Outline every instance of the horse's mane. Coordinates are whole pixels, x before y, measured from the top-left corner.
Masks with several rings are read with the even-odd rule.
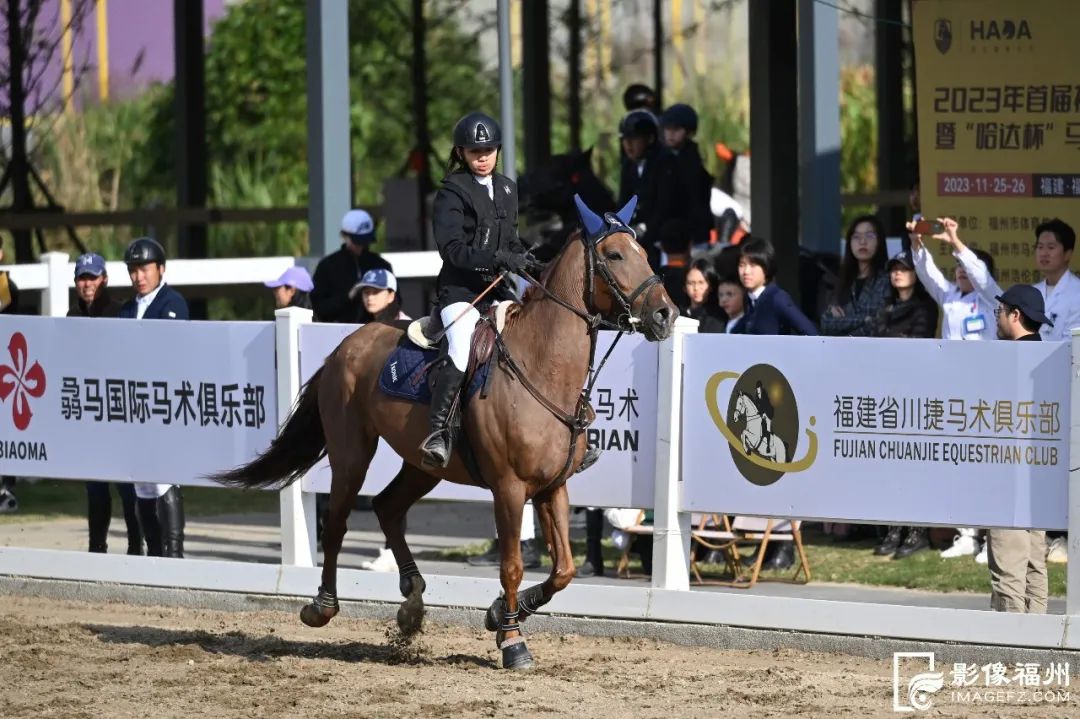
[[[568,236],[560,249],[547,265],[539,277],[536,278],[541,284],[546,286],[548,277],[555,266],[568,247],[579,242],[582,231],[580,227],[574,229]],[[526,304],[530,302],[535,298],[543,297],[544,290],[534,285],[530,284],[523,296],[522,303]]]

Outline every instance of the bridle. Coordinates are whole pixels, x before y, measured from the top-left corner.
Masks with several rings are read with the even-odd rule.
[[[521,368],[511,355],[500,334],[496,333],[496,346],[503,361],[511,373],[539,403],[569,428],[571,434],[567,460],[559,477],[566,476],[571,467],[578,438],[595,420],[595,413],[591,405],[591,394],[600,372],[623,335],[638,332],[637,326],[642,324],[642,318],[634,313],[633,304],[640,296],[646,299],[652,288],[664,281],[656,273],[643,280],[629,295],[621,290],[607,262],[599,253],[598,246],[605,238],[618,233],[627,233],[636,241],[636,233],[613,213],[605,214],[605,228],[591,238],[583,230],[578,237],[584,246],[586,267],[586,306],[584,312],[548,289],[545,285],[526,272],[521,275],[558,305],[584,321],[588,331],[590,343],[588,381],[579,398],[573,414],[567,413],[552,402],[530,382]],[[595,280],[597,273],[604,280],[619,306],[620,312],[614,323],[595,310]],[[600,362],[594,369],[598,333],[601,328],[616,330],[618,334]],[[642,312],[647,303],[642,301]]]

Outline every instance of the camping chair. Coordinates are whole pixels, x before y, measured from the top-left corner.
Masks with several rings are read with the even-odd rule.
[[[634,525],[620,529],[629,536],[626,546],[623,550],[622,555],[617,566],[616,574],[627,579],[631,578],[628,566],[630,561],[629,557],[633,543],[633,538],[639,535],[651,535],[655,532],[653,525],[646,525],[642,523],[645,518],[645,510],[639,511],[636,519]]]
[[[710,514],[692,516],[690,563],[689,567],[695,578],[697,584],[707,584],[700,572],[696,555],[696,544],[708,550],[721,552],[724,559],[725,571],[735,578],[740,576],[736,543],[737,536],[732,529],[729,518],[725,515]]]
[[[734,536],[731,542],[732,550],[740,546],[755,546],[756,559],[749,577],[744,574],[736,552],[734,561],[737,570],[733,581],[715,581],[709,583],[743,589],[751,588],[758,582],[767,547],[770,541],[793,541],[796,549],[796,568],[794,574],[788,579],[782,581],[805,583],[810,581],[811,573],[803,546],[799,521],[778,520],[755,517],[736,516],[730,527]],[[801,572],[803,579],[798,580]]]

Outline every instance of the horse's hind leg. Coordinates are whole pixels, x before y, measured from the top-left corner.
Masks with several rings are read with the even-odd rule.
[[[343,458],[339,453],[330,454],[332,478],[328,512],[324,525],[322,539],[324,555],[321,586],[315,599],[301,610],[300,618],[307,626],[318,627],[326,625],[339,611],[337,599],[336,582],[337,562],[347,527],[346,522],[352,508],[354,499],[363,485],[369,465],[377,448],[377,438],[361,438],[349,447],[350,453]]]
[[[566,588],[574,577],[576,572],[573,561],[569,533],[569,508],[568,493],[565,484],[555,489],[532,499],[537,510],[545,540],[548,546],[552,561],[552,571],[543,583],[532,586],[518,594],[519,622],[523,622],[549,601],[558,592]],[[489,609],[488,623],[490,628],[492,613]]]
[[[373,509],[397,563],[400,580],[400,590],[405,600],[401,605],[397,614],[398,625],[403,634],[410,635],[419,631],[424,615],[424,608],[422,595],[426,585],[416,565],[405,538],[403,524],[408,509],[417,501],[433,489],[441,481],[414,466],[405,463],[395,479],[373,499]]]

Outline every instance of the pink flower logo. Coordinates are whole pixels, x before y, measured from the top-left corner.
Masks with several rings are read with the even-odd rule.
[[[12,417],[15,427],[21,431],[28,427],[32,416],[29,401],[29,397],[40,398],[45,393],[46,379],[45,373],[39,362],[35,361],[28,367],[28,355],[26,339],[22,333],[17,332],[12,335],[8,345],[8,349],[13,365],[0,365],[0,401],[4,401],[13,393]]]

